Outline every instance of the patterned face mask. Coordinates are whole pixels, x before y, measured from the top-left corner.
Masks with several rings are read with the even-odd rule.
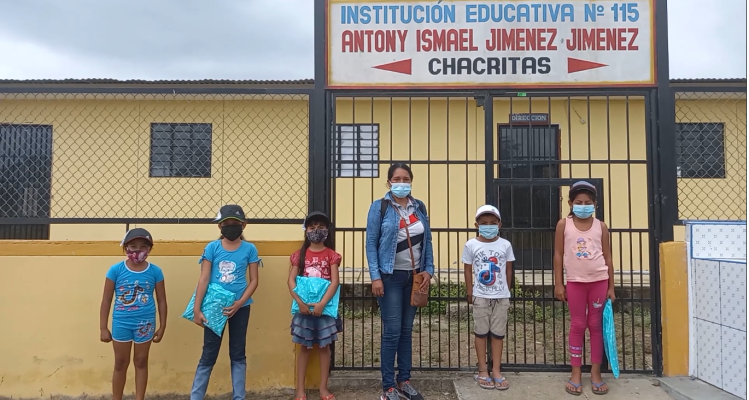
[[[320,228],[312,230],[306,232],[307,238],[313,243],[322,243],[327,239],[328,235],[328,229],[324,228]]]
[[[128,259],[134,263],[138,264],[144,262],[148,256],[149,255],[149,251],[135,251],[127,249],[126,252]]]

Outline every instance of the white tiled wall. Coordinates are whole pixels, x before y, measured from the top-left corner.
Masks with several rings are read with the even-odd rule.
[[[692,370],[696,377],[743,399],[747,399],[746,369],[747,365],[746,343],[747,337],[747,304],[746,223],[703,223],[697,222],[686,225],[687,241],[690,255],[691,307],[692,328],[690,341],[693,345]]]

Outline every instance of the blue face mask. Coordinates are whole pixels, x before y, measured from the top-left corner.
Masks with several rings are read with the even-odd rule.
[[[581,219],[586,219],[590,217],[594,214],[595,210],[595,205],[573,205],[573,210],[574,215]]]
[[[411,190],[411,183],[391,183],[391,191],[394,196],[398,198],[405,198],[410,194]]]
[[[498,236],[499,227],[498,225],[479,225],[478,229],[479,235],[488,240],[491,240]]]

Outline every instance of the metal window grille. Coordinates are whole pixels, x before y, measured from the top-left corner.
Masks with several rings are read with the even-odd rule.
[[[677,156],[677,176],[681,178],[725,178],[725,162],[724,123],[677,123],[676,128]]]
[[[52,162],[52,126],[32,124],[0,124],[0,218],[44,218],[49,217],[51,194],[51,186],[50,182]],[[17,225],[0,225],[0,239],[47,239],[49,235],[49,225]]]
[[[366,177],[377,178],[379,174],[378,164],[379,158],[379,124],[337,124],[336,129],[335,148],[336,162],[334,167],[335,177]]]
[[[211,155],[212,125],[208,123],[151,123],[151,144],[150,177],[196,177],[207,178],[211,176]]]

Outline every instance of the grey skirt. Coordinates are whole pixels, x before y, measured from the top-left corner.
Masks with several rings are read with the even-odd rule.
[[[338,339],[337,335],[338,329],[335,318],[328,316],[316,316],[297,313],[293,316],[290,329],[293,342],[311,349],[313,346],[324,347],[329,345]]]

